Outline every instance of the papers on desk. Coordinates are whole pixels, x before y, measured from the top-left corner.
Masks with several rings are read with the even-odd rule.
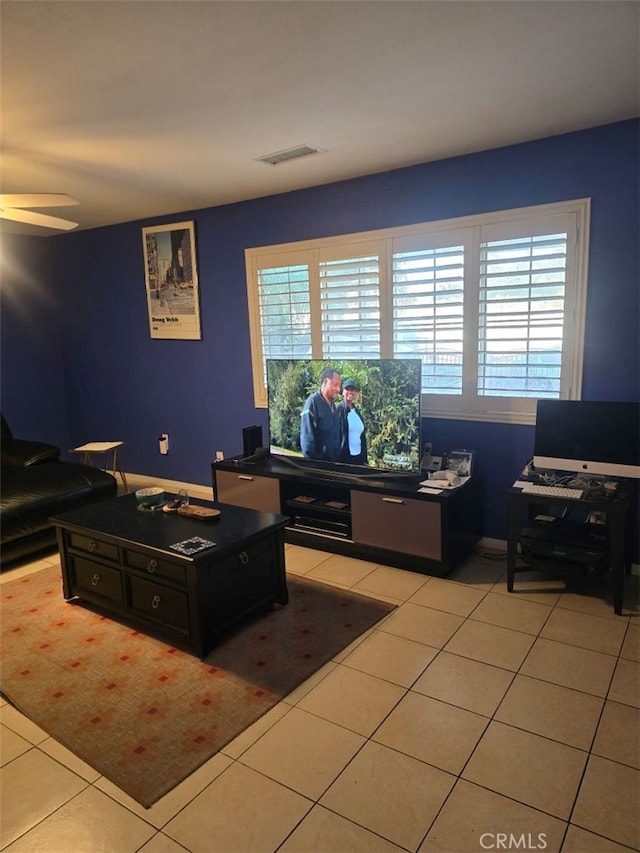
[[[446,480],[438,479],[428,479],[420,482],[418,492],[436,494],[446,491],[458,488],[463,485],[469,480],[468,476],[465,477],[460,477],[458,483],[452,483]]]

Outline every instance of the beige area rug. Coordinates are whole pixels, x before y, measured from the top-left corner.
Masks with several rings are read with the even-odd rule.
[[[290,603],[247,622],[221,640],[204,661],[63,598],[59,568],[52,567],[2,585],[0,610],[2,638],[0,690],[10,703],[48,733],[145,807],[152,805],[350,643],[394,609],[393,605],[304,579],[289,579]]]

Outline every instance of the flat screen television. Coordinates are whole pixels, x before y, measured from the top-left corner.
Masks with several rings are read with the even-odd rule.
[[[420,419],[421,363],[419,359],[324,360],[310,359],[267,359],[266,365],[268,392],[269,442],[270,453],[312,470],[329,470],[363,476],[377,472],[392,472],[396,474],[418,474],[420,469]],[[335,445],[314,448],[309,440],[310,423],[334,418],[341,423],[341,451],[337,452]],[[344,422],[346,387],[351,385],[360,423],[364,427],[358,447],[364,449],[360,456],[353,456],[354,443],[349,450],[349,429]],[[341,411],[335,417],[326,401],[316,399],[311,412],[305,402],[321,388],[323,371],[331,369],[340,374],[333,387],[337,394],[333,406]]]
[[[610,477],[640,478],[640,403],[629,402],[573,401],[541,399],[537,404],[534,444],[534,467]]]

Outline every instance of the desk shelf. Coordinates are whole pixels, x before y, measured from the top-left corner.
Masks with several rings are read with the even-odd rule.
[[[529,493],[514,485],[507,494],[507,590],[513,592],[516,573],[534,568],[541,571],[591,570],[602,574],[611,570],[614,589],[614,612],[622,615],[625,572],[631,572],[631,523],[632,491],[622,486],[613,498],[586,491],[581,499],[552,496],[547,497],[538,493]],[[598,513],[604,520],[602,535],[595,538],[597,525],[587,523],[580,525],[576,524],[558,534],[556,550],[551,529],[548,540],[544,538],[544,528],[535,522],[534,516],[541,513],[552,516],[557,510],[582,512],[586,518],[593,513]],[[520,554],[521,544],[533,528],[541,540],[537,553]]]

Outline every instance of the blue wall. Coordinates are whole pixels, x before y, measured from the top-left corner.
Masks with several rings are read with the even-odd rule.
[[[16,353],[26,331],[31,348],[34,338],[16,310],[3,317],[3,409],[12,422],[37,426],[40,436],[69,447],[88,440],[125,439],[123,460],[127,471],[209,485],[211,460],[219,449],[229,456],[242,451],[242,426],[258,423],[266,430],[266,413],[253,406],[244,248],[586,197],[593,199],[583,394],[584,398],[639,400],[640,278],[638,249],[640,169],[639,124],[636,120],[237,204],[30,241],[30,245],[47,245],[29,258],[31,270],[38,269],[49,303],[32,308],[32,293],[25,297],[34,326],[47,342],[33,369],[26,371]],[[202,327],[202,341],[162,341],[149,339],[144,280],[141,227],[189,219],[196,220]],[[422,431],[437,452],[456,446],[472,449],[486,485],[485,536],[504,537],[504,492],[532,452],[532,427],[426,419]],[[156,440],[162,431],[170,434],[170,455],[160,457]],[[50,428],[41,413],[51,414]]]
[[[53,241],[42,238],[4,238],[1,247],[2,267],[0,325],[2,409],[16,437],[48,441],[65,449],[72,446],[68,422],[69,402],[66,387],[58,320],[60,301],[51,277]]]

